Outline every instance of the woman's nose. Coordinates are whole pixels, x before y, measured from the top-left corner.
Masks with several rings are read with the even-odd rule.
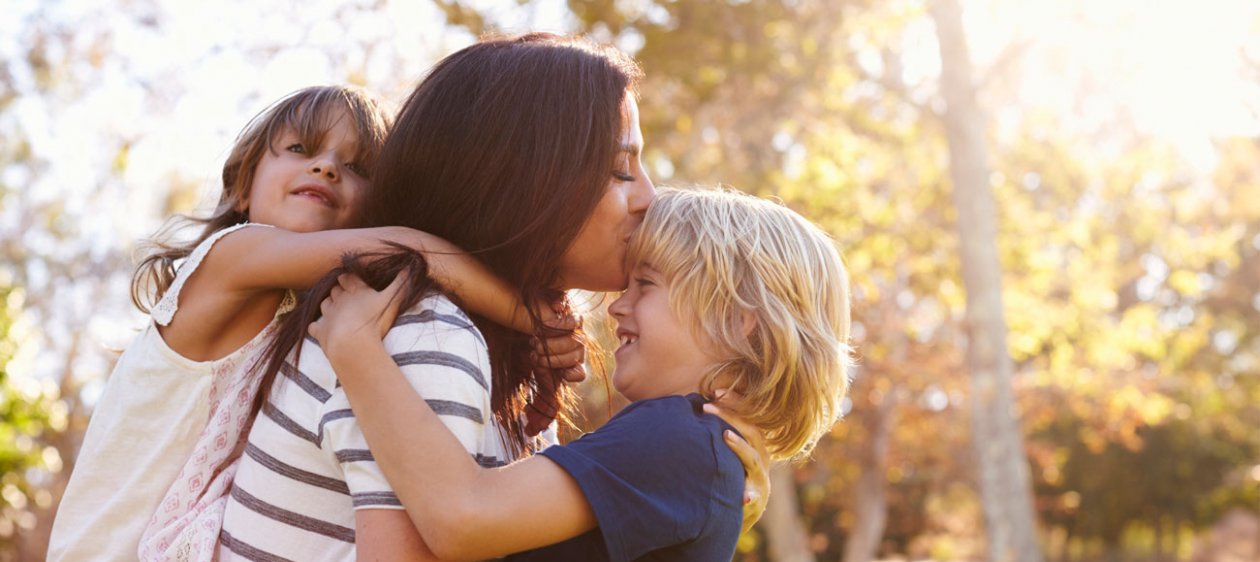
[[[657,194],[652,180],[645,173],[642,177],[642,181],[635,187],[628,201],[631,213],[638,214],[644,214]]]

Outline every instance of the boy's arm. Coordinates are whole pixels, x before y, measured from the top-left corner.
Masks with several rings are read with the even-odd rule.
[[[388,561],[429,562],[440,562],[424,542],[405,512],[396,510],[365,509],[355,511],[356,526],[355,541],[356,559],[360,561],[377,562]]]
[[[377,463],[429,548],[443,559],[464,560],[481,559],[551,544],[580,534],[596,526],[594,515],[577,482],[562,468],[541,455],[497,469],[482,469],[401,373],[381,341],[397,312],[392,298],[403,281],[401,277],[383,292],[375,292],[356,277],[346,275],[321,306],[324,316],[309,327],[336,371],[351,404],[371,404],[370,408],[357,408],[354,417]]]
[[[344,254],[355,252],[389,251],[388,241],[410,247],[422,253],[430,265],[430,273],[434,280],[453,294],[471,310],[500,324],[524,332],[533,333],[532,324],[511,287],[474,258],[444,239],[410,228],[393,226],[373,228],[331,230],[306,233],[297,233],[277,228],[245,228],[224,237],[206,257],[207,267],[216,272],[217,283],[223,290],[231,292],[250,292],[273,289],[306,289],[339,265]]]

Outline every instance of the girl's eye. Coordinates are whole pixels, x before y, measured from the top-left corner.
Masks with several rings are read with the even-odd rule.
[[[646,278],[642,277],[637,277],[633,279],[637,286],[642,287],[655,285],[652,281]]]
[[[367,171],[365,167],[359,164],[355,163],[350,163],[345,166],[352,172],[362,177],[367,177]]]
[[[300,143],[295,143],[286,147],[286,150],[292,152],[302,154],[306,153],[305,147]]]

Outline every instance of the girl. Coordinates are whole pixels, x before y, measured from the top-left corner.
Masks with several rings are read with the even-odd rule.
[[[731,191],[666,191],[653,202],[629,249],[631,285],[608,309],[619,325],[613,386],[634,402],[597,431],[502,468],[487,470],[468,460],[459,445],[384,354],[380,337],[387,330],[400,279],[378,294],[354,276],[343,275],[322,305],[323,317],[309,328],[337,373],[375,455],[428,548],[442,559],[466,560],[516,554],[510,560],[567,561],[626,560],[730,561],[740,531],[740,463],[721,440],[732,428],[717,417],[704,414],[708,402],[719,401],[764,432],[772,455],[780,459],[802,459],[838,417],[847,382],[849,316],[847,281],[841,260],[828,235],[785,207]]]
[[[402,245],[428,253],[434,278],[490,318],[533,331],[533,324],[518,312],[511,290],[454,247],[425,233],[402,227],[349,230],[358,224],[361,204],[390,121],[376,102],[357,89],[331,86],[303,89],[283,99],[255,118],[243,131],[223,168],[224,192],[199,237],[189,244],[158,244],[160,251],[141,262],[133,281],[133,300],[153,321],[120,358],[99,401],[56,518],[50,545],[50,560],[135,559],[144,531],[147,559],[173,549],[186,556],[195,551],[213,553],[185,533],[197,518],[216,526],[224,495],[234,473],[238,444],[252,420],[258,378],[250,374],[283,315],[295,305],[293,289],[306,288],[336,265],[342,254]],[[149,311],[143,296],[151,280],[156,283],[155,303]],[[213,527],[209,547],[218,533]]]

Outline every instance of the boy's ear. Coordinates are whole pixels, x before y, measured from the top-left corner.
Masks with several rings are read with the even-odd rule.
[[[744,337],[746,338],[750,337],[756,328],[757,322],[755,315],[750,311],[745,310],[740,311],[741,325],[741,330]]]

